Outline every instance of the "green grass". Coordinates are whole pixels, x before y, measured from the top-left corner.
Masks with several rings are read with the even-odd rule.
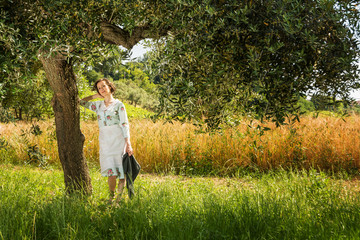
[[[335,180],[323,174],[314,171],[297,173],[281,171],[255,176],[248,175],[241,178],[188,178],[177,176],[140,175],[135,183],[137,195],[133,200],[125,198],[117,208],[106,205],[107,191],[106,179],[101,177],[96,169],[91,170],[93,189],[93,196],[86,198],[75,196],[65,196],[62,171],[55,170],[42,170],[34,168],[3,165],[0,172],[0,239],[328,239],[360,239],[360,201],[355,182],[349,182],[339,179]]]

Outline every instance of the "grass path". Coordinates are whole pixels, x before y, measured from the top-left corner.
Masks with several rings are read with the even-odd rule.
[[[86,198],[64,196],[62,171],[56,170],[42,170],[34,168],[9,165],[2,165],[0,172],[0,239],[328,239],[360,239],[360,207],[359,180],[334,180],[323,174],[312,171],[299,173],[281,171],[262,175],[258,177],[246,176],[240,179],[164,176],[141,174],[135,183],[137,195],[133,200],[125,198],[117,208],[106,205],[107,191],[106,179],[102,178],[95,168],[91,170],[93,189],[93,196]]]

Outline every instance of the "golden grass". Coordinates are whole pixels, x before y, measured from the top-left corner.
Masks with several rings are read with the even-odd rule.
[[[196,128],[190,124],[154,122],[147,120],[131,120],[131,141],[135,152],[135,156],[142,166],[143,171],[148,172],[202,173],[207,174],[212,173],[218,175],[234,175],[238,169],[245,167],[261,171],[270,169],[283,168],[308,168],[313,167],[328,170],[338,171],[342,169],[350,171],[357,170],[360,166],[360,116],[353,115],[345,118],[346,122],[339,118],[333,117],[321,117],[317,118],[303,117],[300,122],[290,126],[274,127],[260,137],[255,129],[249,129],[247,122],[235,128],[229,128],[220,133],[196,133]],[[26,130],[32,126],[28,123],[0,124],[0,137],[8,142],[8,147],[0,149],[0,158],[10,158],[19,162],[25,162],[27,157],[27,146],[21,134],[21,129]],[[59,164],[56,141],[54,135],[55,128],[53,122],[39,122],[40,129],[44,132],[39,136],[27,135],[31,144],[38,144],[40,152],[49,157],[48,161],[53,164]],[[96,122],[81,122],[81,128],[86,138],[84,145],[84,155],[91,164],[98,164],[98,128]],[[4,163],[7,159],[1,159]]]

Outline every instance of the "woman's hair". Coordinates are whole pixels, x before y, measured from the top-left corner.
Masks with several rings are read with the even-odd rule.
[[[95,82],[93,86],[93,90],[96,90],[98,94],[100,94],[98,90],[97,85],[98,83],[104,81],[106,84],[107,85],[109,86],[111,93],[114,93],[116,89],[115,85],[106,78],[102,78],[104,79],[100,79]]]

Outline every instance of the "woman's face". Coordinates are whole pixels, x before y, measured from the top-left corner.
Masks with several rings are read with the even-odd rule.
[[[109,86],[107,85],[105,81],[100,81],[102,82],[97,83],[97,87],[98,91],[100,94],[101,95],[104,97],[110,94],[111,94],[111,90]]]

